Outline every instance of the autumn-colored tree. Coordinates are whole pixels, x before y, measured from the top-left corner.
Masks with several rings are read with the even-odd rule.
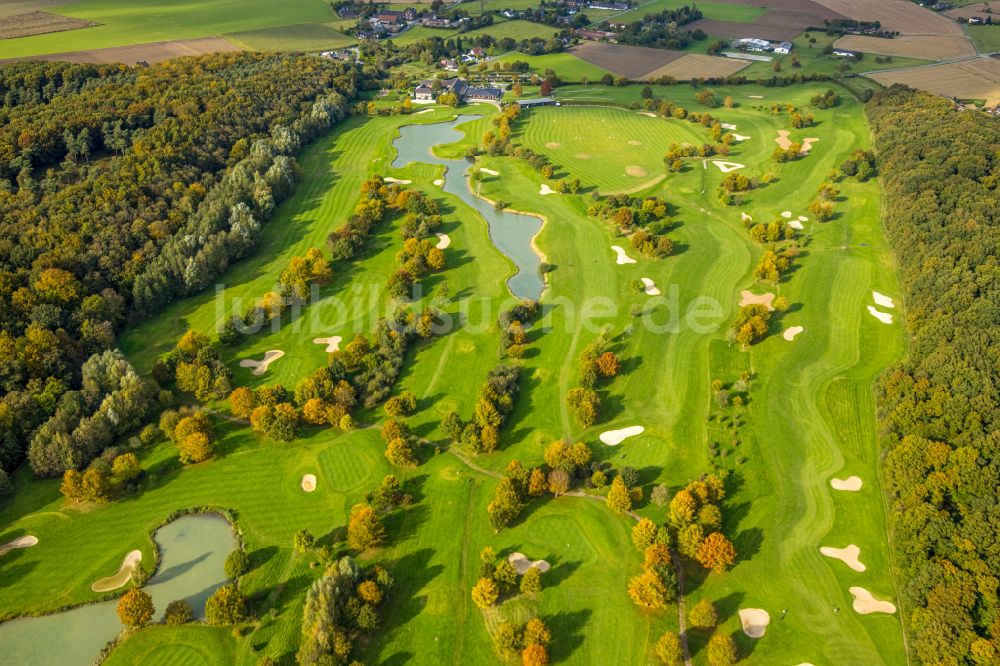
[[[731,636],[726,633],[717,633],[709,640],[706,652],[708,662],[710,666],[730,666],[738,661],[738,654],[736,645]]]
[[[542,591],[542,572],[536,567],[530,567],[521,578],[520,591],[525,594],[536,594]]]
[[[256,406],[255,396],[253,391],[246,387],[238,387],[230,393],[229,400],[231,413],[238,418],[248,418]]]
[[[615,377],[620,370],[620,359],[612,352],[606,351],[596,358],[596,366],[599,373],[605,377]]]
[[[82,477],[81,489],[84,499],[95,502],[101,502],[105,501],[109,498],[111,491],[111,484],[107,474],[101,469],[95,467],[91,467],[85,471]]]
[[[634,525],[631,532],[632,540],[635,546],[641,551],[645,551],[654,542],[657,532],[657,527],[653,521],[647,518],[642,518],[639,522]]]
[[[382,544],[385,537],[385,531],[380,519],[372,507],[366,504],[357,504],[352,507],[349,518],[347,530],[347,540],[350,547],[359,551],[364,551]]]
[[[79,472],[74,469],[69,469],[64,472],[60,491],[66,498],[71,499],[77,502],[81,501],[84,497],[83,491],[82,476]]]
[[[536,617],[528,621],[524,627],[523,640],[526,645],[534,644],[544,646],[549,644],[551,640],[551,632],[543,620]]]
[[[630,511],[632,507],[632,500],[628,489],[620,475],[615,477],[611,484],[611,488],[607,497],[607,505],[613,510],[620,513],[624,513]]]
[[[496,583],[492,579],[486,578],[480,578],[472,590],[472,597],[474,602],[479,608],[484,609],[493,606],[497,601],[499,597],[499,589]]]
[[[212,456],[213,451],[211,442],[208,436],[202,432],[193,432],[178,443],[179,459],[186,464],[200,463]]]
[[[320,425],[329,424],[331,413],[331,405],[321,398],[316,397],[308,399],[302,406],[302,415],[306,422],[315,425]]]
[[[141,588],[133,588],[120,598],[117,605],[117,613],[123,625],[130,628],[145,626],[153,617],[155,610],[151,596]]]
[[[508,592],[516,587],[518,579],[518,574],[509,561],[503,560],[494,566],[493,579],[501,588],[504,592]]]
[[[549,661],[547,650],[544,646],[532,643],[526,645],[522,652],[522,666],[548,666]]]
[[[134,453],[128,452],[114,458],[112,465],[112,472],[115,477],[124,481],[131,481],[140,473],[141,467],[137,457]]]
[[[643,552],[644,558],[644,568],[651,569],[661,572],[667,567],[672,565],[672,557],[668,546],[662,543],[656,542],[647,547]]]
[[[655,653],[659,663],[665,666],[680,666],[684,661],[683,651],[680,640],[677,634],[667,630],[658,640],[655,646]]]
[[[378,605],[382,599],[382,592],[375,581],[362,581],[357,588],[357,593],[362,600],[374,606]]]
[[[547,487],[547,479],[545,473],[540,467],[532,468],[529,478],[528,489],[528,494],[533,497],[537,497],[543,495]]]
[[[652,610],[663,608],[667,604],[668,593],[661,576],[651,569],[646,569],[643,573],[630,579],[628,593],[633,602],[637,605]]]
[[[701,630],[709,630],[714,629],[718,622],[717,612],[712,602],[706,599],[702,599],[691,607],[688,613],[688,619],[691,627]]]
[[[705,538],[698,550],[697,559],[703,566],[717,573],[723,572],[735,563],[736,553],[733,545],[721,532],[713,532]]]
[[[243,622],[247,619],[246,600],[234,582],[218,588],[208,599],[205,606],[205,620],[212,625],[234,625]]]
[[[554,469],[548,473],[548,486],[549,490],[556,497],[567,492],[570,486],[570,478],[568,473],[563,469]]]
[[[594,424],[597,420],[600,408],[600,400],[596,392],[590,389],[580,387],[576,387],[567,392],[567,403],[579,423],[585,427],[589,427]]]
[[[386,457],[392,464],[403,467],[409,467],[416,466],[418,462],[414,454],[413,447],[409,438],[404,438],[400,437],[392,440],[388,443],[385,453]]]

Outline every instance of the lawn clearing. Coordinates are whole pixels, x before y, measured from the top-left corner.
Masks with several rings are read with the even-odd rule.
[[[590,81],[597,81],[610,71],[579,58],[569,51],[535,56],[528,56],[518,53],[509,53],[496,58],[494,62],[504,63],[519,61],[528,62],[530,71],[541,74],[547,69],[551,69],[556,72],[563,81],[574,82],[580,82],[585,78]]]
[[[193,625],[177,627],[157,626],[146,627],[130,638],[103,662],[108,666],[130,666],[138,664],[145,666],[229,666],[243,662],[237,660],[241,647],[228,628]]]
[[[980,25],[976,26],[966,26],[965,30],[979,51],[985,53],[995,53],[1000,51],[1000,25]],[[1000,6],[998,6],[995,16],[994,21],[1000,24]]]
[[[140,62],[155,63],[178,57],[200,55],[219,52],[240,51],[241,47],[225,39],[209,37],[203,38],[149,43],[130,46],[113,47],[80,51],[55,53],[31,57],[26,59],[46,61],[60,61],[96,64],[122,63],[133,65]],[[0,64],[8,61],[0,59]]]
[[[565,105],[561,107],[547,107],[530,110],[523,139],[525,145],[550,157],[554,164],[606,192],[622,191],[634,188],[664,172],[663,154],[671,142],[695,142],[702,139],[697,132],[685,124],[668,122],[660,118],[651,118],[623,109],[586,107]],[[630,144],[630,139],[639,144]]]

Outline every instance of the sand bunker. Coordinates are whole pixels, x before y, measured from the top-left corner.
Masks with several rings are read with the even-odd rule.
[[[790,132],[787,130],[778,130],[778,136],[775,140],[782,150],[788,150],[793,143],[790,138]],[[799,155],[807,155],[811,149],[813,143],[819,141],[819,138],[813,137],[809,137],[802,140]]]
[[[736,130],[737,128],[738,127],[734,124],[726,123],[720,123],[720,126],[724,129],[732,130]]]
[[[301,483],[301,487],[303,491],[308,492],[312,492],[316,489],[317,485],[317,480],[315,475],[311,474],[307,474],[302,477]]]
[[[601,442],[609,446],[616,446],[626,439],[630,437],[636,436],[644,432],[644,426],[632,426],[624,428],[605,432],[600,434],[599,438]]]
[[[436,186],[443,186],[445,181],[442,179],[437,179],[432,182]]]
[[[647,171],[643,168],[639,166],[635,165],[629,165],[625,167],[625,174],[630,176],[637,177],[644,177],[648,175]]]
[[[561,144],[557,142],[547,142],[545,145],[546,148],[553,149],[557,149],[561,147]]]
[[[37,545],[38,541],[37,537],[29,535],[26,536],[18,537],[4,544],[0,545],[0,556],[4,555],[12,550],[31,547]]]
[[[573,156],[577,159],[584,160],[588,160],[592,157],[589,154],[585,153],[579,153]]]
[[[656,287],[654,281],[648,278],[640,278],[644,286],[644,290],[647,295],[656,296],[661,294],[660,290]]]
[[[141,560],[142,554],[140,550],[133,550],[126,555],[121,565],[119,570],[115,575],[100,579],[92,584],[91,589],[95,592],[106,592],[117,589],[125,585],[132,577],[133,573]]]
[[[792,216],[792,212],[787,210],[781,213],[781,216],[786,219],[790,219]]]
[[[797,335],[801,333],[805,329],[801,326],[793,326],[786,329],[783,333],[783,338],[788,341],[794,340]]]
[[[765,306],[768,310],[772,311],[774,310],[772,302],[775,297],[773,293],[755,294],[748,290],[742,290],[739,305],[744,306],[754,304],[760,304]]]
[[[762,609],[750,608],[746,608],[738,611],[742,626],[742,630],[748,637],[756,639],[763,637],[770,620],[768,612]]]
[[[748,140],[752,137],[751,136],[739,134],[737,133],[733,133],[732,135],[734,140],[739,141],[743,141]]]
[[[252,374],[259,376],[264,374],[267,370],[270,364],[283,356],[286,352],[279,350],[270,350],[265,353],[263,360],[259,361],[249,359],[245,359],[239,362],[240,367],[253,368]]]
[[[641,115],[655,118],[656,117],[657,117],[655,113],[643,111],[638,113]]]
[[[799,221],[797,220],[793,220],[788,223],[789,227],[790,227],[797,230],[803,230],[804,228],[803,224]]]
[[[857,572],[864,572],[867,568],[859,561],[860,549],[856,544],[851,544],[843,548],[821,547],[820,551],[824,556],[840,560],[853,570]]]
[[[810,219],[806,216],[798,216],[798,221],[803,222],[808,222],[809,220]]]
[[[745,165],[739,163],[713,160],[712,163],[720,169],[724,173],[728,173],[735,170],[745,168]]]
[[[853,609],[858,613],[864,615],[875,613],[887,613],[892,614],[896,612],[895,605],[887,601],[883,601],[876,599],[867,589],[860,587],[850,587],[849,591],[854,597],[852,605]]]
[[[423,110],[416,112],[415,116],[416,115],[419,115],[432,112],[435,109],[423,109]]]
[[[554,190],[547,184],[543,183],[540,187],[539,194],[542,195],[559,194]]]
[[[391,177],[384,177],[384,181],[389,183],[404,184],[411,184],[413,180],[403,179],[398,179]]]
[[[893,321],[893,315],[889,313],[885,313],[880,311],[873,306],[867,306],[869,313],[880,321],[885,324],[891,324]]]
[[[515,551],[508,556],[508,561],[519,575],[523,575],[531,568],[536,568],[544,573],[550,569],[550,564],[544,560],[539,560],[533,561],[529,559],[523,554]]]
[[[748,98],[757,99],[764,99],[764,96],[762,95],[748,95]]]
[[[742,211],[741,216],[742,221],[747,221],[752,222],[753,220],[752,216]]]
[[[495,170],[487,168],[481,168],[480,170],[481,172],[486,174],[495,176],[499,175],[499,172]]]
[[[315,338],[312,342],[316,344],[326,345],[325,351],[328,353],[334,352],[339,350],[339,345],[342,340],[342,336],[331,336],[333,337],[319,338]]]
[[[641,146],[642,144],[640,141],[636,140],[628,140],[627,143],[632,146]]]
[[[830,484],[833,488],[837,490],[854,492],[859,491],[862,487],[863,483],[860,477],[856,476],[851,476],[846,479],[831,479]]]
[[[449,247],[451,243],[450,236],[446,234],[438,232],[436,235],[440,241],[434,246],[438,249],[445,249]]]
[[[888,308],[895,308],[894,302],[892,298],[876,291],[872,291],[872,296],[875,303],[880,306]]]
[[[630,264],[634,264],[637,262],[628,256],[623,248],[614,244],[611,248],[617,255],[616,262],[619,265]]]

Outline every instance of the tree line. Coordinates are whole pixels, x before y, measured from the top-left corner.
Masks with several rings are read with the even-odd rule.
[[[885,372],[877,383],[876,393],[893,554],[911,656],[918,663],[973,664],[997,663],[1000,653],[1000,603],[997,574],[1000,570],[1000,459],[1000,355],[1000,266],[1000,207],[998,201],[1000,125],[984,113],[956,111],[948,100],[894,86],[875,95],[867,107],[886,201],[883,212],[887,235],[900,269],[902,293],[907,306],[908,356]]]
[[[29,63],[10,65],[0,77],[0,322],[0,466],[9,472],[25,458],[27,446],[38,427],[55,414],[62,396],[81,387],[83,361],[114,346],[115,334],[128,323],[160,311],[173,300],[201,291],[232,262],[252,251],[273,208],[292,191],[298,177],[294,153],[342,119],[356,86],[354,70],[340,63],[304,57],[239,53],[179,59],[148,68],[100,67]]]

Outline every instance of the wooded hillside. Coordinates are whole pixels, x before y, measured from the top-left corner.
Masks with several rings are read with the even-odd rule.
[[[997,599],[1000,570],[1000,519],[998,453],[1000,442],[1000,209],[1000,123],[983,113],[955,111],[947,100],[894,87],[876,95],[868,105],[885,193],[885,223],[900,269],[905,295],[910,348],[908,358],[882,375],[877,394],[886,455],[884,463],[894,551],[912,658],[921,664],[994,664],[1000,662],[1000,606]]]
[[[231,263],[252,250],[275,205],[291,193],[297,179],[296,151],[343,118],[356,88],[352,67],[315,57],[239,53],[180,59],[148,68],[32,63],[8,65],[0,73],[0,468],[10,470],[20,462],[34,430],[54,413],[63,395],[81,385],[81,365],[90,355],[113,347],[116,333],[127,322],[160,310],[171,301],[204,290]]]

